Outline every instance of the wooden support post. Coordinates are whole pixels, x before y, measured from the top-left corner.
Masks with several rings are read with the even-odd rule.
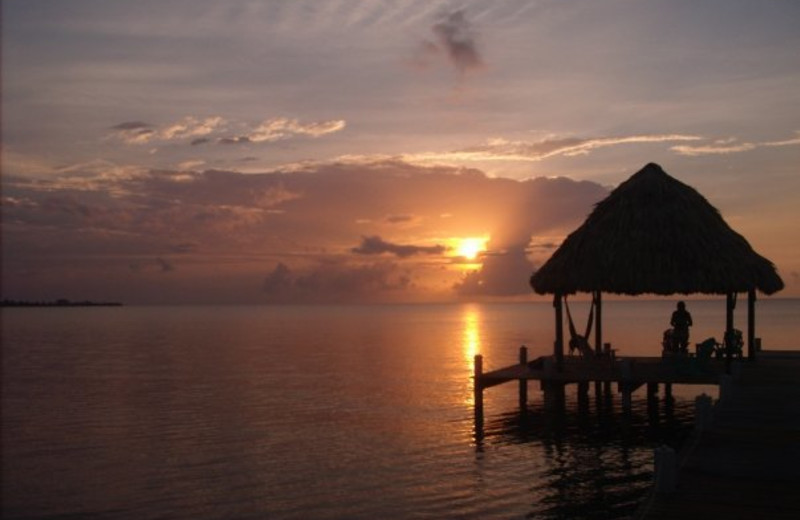
[[[747,337],[748,359],[750,361],[755,361],[756,357],[755,334],[755,311],[756,293],[755,289],[750,289],[748,292],[748,332]]]
[[[632,392],[630,387],[625,383],[622,387],[622,405],[624,413],[629,414],[632,410]]]
[[[588,406],[589,381],[581,381],[577,383],[577,391],[578,403],[579,407],[584,409],[588,407]]]
[[[726,374],[730,374],[732,357],[732,350],[729,344],[729,338],[732,338],[732,333],[734,325],[735,293],[728,293],[726,297],[726,322],[725,335],[723,343],[725,344],[725,370]]]
[[[626,358],[621,361],[620,368],[621,379],[619,383],[618,388],[622,395],[622,405],[624,413],[630,413],[632,406],[632,397],[631,395],[635,387],[631,381],[633,374],[632,360],[630,358]]]
[[[595,345],[597,356],[602,356],[603,352],[602,315],[602,294],[599,290],[594,293],[596,306],[595,311]]]
[[[556,367],[559,372],[563,371],[564,345],[563,317],[562,300],[562,295],[559,293],[555,293],[553,303],[555,310],[555,332],[556,336],[554,350],[554,354],[556,361]]]
[[[674,399],[672,396],[671,388],[671,384],[665,384],[664,409],[665,415],[668,419],[672,419],[674,416]]]
[[[563,410],[565,402],[565,386],[563,383],[550,380],[545,382],[543,379],[542,384],[544,391],[544,396],[545,408],[550,411]]]
[[[527,410],[527,400],[528,381],[524,378],[519,378],[519,406],[521,411]],[[524,366],[527,365],[527,349],[524,345],[520,347],[519,354],[519,359],[520,365]]]
[[[482,380],[483,364],[483,359],[482,355],[478,354],[474,356],[474,414],[476,431],[482,430],[483,422],[483,384]]]
[[[657,423],[658,419],[658,410],[659,406],[658,399],[658,383],[647,383],[647,408],[648,414],[652,423]]]

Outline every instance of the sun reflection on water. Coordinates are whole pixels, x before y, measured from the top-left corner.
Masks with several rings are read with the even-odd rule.
[[[481,342],[480,337],[481,312],[479,308],[475,306],[466,306],[462,314],[463,330],[462,337],[464,358],[470,370],[473,368],[474,356],[480,353]]]
[[[462,314],[462,322],[463,326],[462,333],[462,349],[465,364],[469,373],[472,373],[474,366],[474,357],[481,352],[481,331],[482,315],[480,307],[473,305],[469,305],[464,307]],[[471,391],[466,394],[465,402],[470,406],[474,404],[474,396]],[[470,380],[470,388],[472,383]]]

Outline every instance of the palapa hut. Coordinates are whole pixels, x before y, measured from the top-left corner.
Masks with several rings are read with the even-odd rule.
[[[670,176],[658,164],[650,163],[620,185],[598,204],[581,226],[568,236],[547,262],[532,275],[530,283],[536,293],[553,294],[556,311],[556,355],[559,365],[563,358],[562,296],[579,292],[591,293],[596,307],[595,347],[599,355],[602,344],[602,292],[629,295],[653,294],[662,295],[699,293],[727,295],[727,331],[733,330],[733,311],[736,293],[748,293],[748,356],[754,356],[754,312],[755,290],[771,295],[785,286],[771,262],[754,251],[745,238],[729,227],[716,208],[694,189]]]

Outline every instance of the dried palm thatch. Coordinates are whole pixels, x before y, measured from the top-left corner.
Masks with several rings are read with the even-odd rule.
[[[650,293],[663,295],[696,293],[723,294],[757,289],[766,294],[772,294],[782,289],[784,285],[771,262],[754,251],[745,238],[730,228],[716,209],[694,189],[668,175],[656,164],[650,163],[612,191],[606,199],[598,203],[583,225],[570,234],[547,262],[533,274],[530,281],[532,288],[539,294],[556,293],[566,294],[597,291],[631,295]]]

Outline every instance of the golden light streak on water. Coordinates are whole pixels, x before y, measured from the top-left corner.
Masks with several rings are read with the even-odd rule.
[[[461,314],[463,327],[462,334],[462,348],[464,360],[468,371],[472,373],[474,369],[474,356],[481,353],[481,326],[483,319],[482,313],[480,307],[473,305],[465,305]],[[471,391],[466,393],[465,403],[471,406],[474,405],[474,396]],[[472,383],[470,379],[470,388]]]

